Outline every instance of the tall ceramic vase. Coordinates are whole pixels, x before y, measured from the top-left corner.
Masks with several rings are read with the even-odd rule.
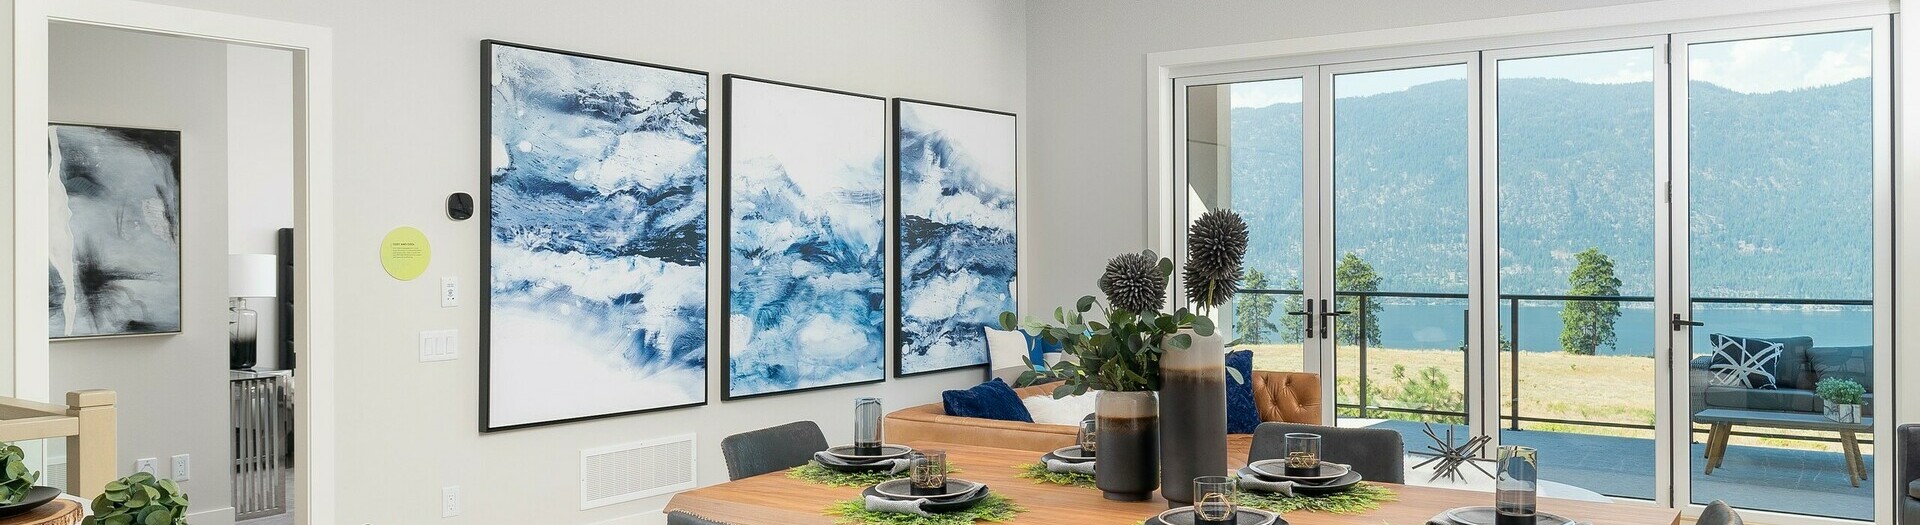
[[[1155,391],[1128,392],[1099,391],[1096,400],[1097,440],[1096,485],[1107,499],[1121,501],[1141,501],[1149,499],[1158,485],[1160,429],[1158,403]]]
[[[1160,430],[1162,474],[1161,492],[1171,507],[1189,506],[1193,500],[1193,480],[1199,476],[1222,476],[1227,468],[1227,421],[1225,392],[1226,384],[1224,340],[1218,335],[1200,336],[1189,330],[1181,332],[1191,337],[1192,343],[1188,349],[1164,348],[1160,361],[1162,380],[1160,395],[1162,417]]]

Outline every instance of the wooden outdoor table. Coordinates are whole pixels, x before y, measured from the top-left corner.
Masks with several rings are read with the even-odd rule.
[[[1026,509],[1009,523],[1063,525],[1133,525],[1168,508],[1166,502],[1157,498],[1146,502],[1118,502],[1105,500],[1097,490],[1037,483],[1016,477],[1021,465],[1038,461],[1038,454],[1026,451],[926,442],[907,443],[917,448],[946,449],[950,461],[963,471],[954,477],[988,484],[993,492],[1008,497]],[[832,503],[859,498],[862,487],[829,487],[787,478],[782,471],[679,493],[673,497],[662,511],[682,511],[736,525],[833,525],[836,519],[823,513]],[[1397,501],[1383,503],[1376,511],[1351,515],[1302,512],[1287,513],[1285,517],[1291,525],[1424,525],[1428,519],[1449,508],[1492,505],[1491,493],[1425,487],[1383,484],[1399,495]],[[1678,511],[1636,504],[1587,502],[1540,497],[1538,509],[1598,525],[1676,525],[1679,521]]]

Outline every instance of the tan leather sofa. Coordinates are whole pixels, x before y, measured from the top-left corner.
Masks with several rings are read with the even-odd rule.
[[[1070,426],[1004,421],[946,415],[943,404],[936,402],[895,411],[887,415],[883,426],[887,442],[939,442],[1045,452],[1074,444],[1077,428]],[[1316,424],[1321,422],[1320,382],[1317,374],[1288,372],[1256,371],[1252,379],[1256,404],[1261,420]],[[1234,459],[1244,460],[1251,435],[1231,435],[1229,440]],[[1051,394],[1053,385],[1042,385],[1016,389],[1021,398]]]

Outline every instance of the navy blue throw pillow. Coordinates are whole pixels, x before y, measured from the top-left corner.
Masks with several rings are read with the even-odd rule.
[[[1232,434],[1252,434],[1261,422],[1256,405],[1253,390],[1252,352],[1248,349],[1226,353],[1226,366],[1239,372],[1244,381],[1235,382],[1231,374],[1226,378],[1227,422],[1228,432]]]
[[[943,403],[947,415],[1032,423],[1032,416],[1011,386],[1000,379],[996,378],[965,390],[950,390],[943,392]]]

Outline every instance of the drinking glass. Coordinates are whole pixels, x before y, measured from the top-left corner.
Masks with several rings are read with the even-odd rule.
[[[911,479],[912,491],[914,495],[940,495],[945,493],[947,482],[947,453],[943,450],[930,450],[916,451],[911,458]]]
[[[1284,445],[1286,453],[1285,473],[1294,476],[1312,476],[1319,474],[1322,448],[1322,438],[1319,434],[1305,433],[1286,433],[1284,437]]]
[[[1087,419],[1081,421],[1078,426],[1077,438],[1077,442],[1083,456],[1095,456],[1097,453],[1097,419]]]
[[[879,455],[882,451],[882,421],[883,413],[880,399],[876,397],[860,397],[855,400],[854,404],[855,416],[854,445],[856,454],[865,455]]]
[[[1532,525],[1535,521],[1537,487],[1538,483],[1537,450],[1531,447],[1508,445],[1499,447],[1496,480],[1496,520],[1498,525]]]
[[[1234,523],[1237,510],[1235,499],[1237,491],[1237,479],[1223,476],[1204,476],[1193,479],[1194,510],[1196,523],[1211,524]]]

